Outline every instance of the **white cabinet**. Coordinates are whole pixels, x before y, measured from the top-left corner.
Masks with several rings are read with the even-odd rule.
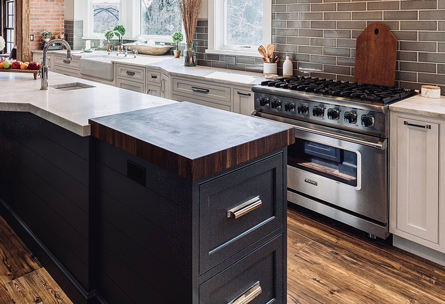
[[[131,66],[124,64],[115,64],[116,86],[120,88],[126,89],[138,92],[145,93],[145,79],[146,77],[145,72],[145,68],[141,67]]]
[[[250,88],[240,88],[234,87],[233,90],[233,110],[234,112],[246,115],[251,115],[254,110],[254,95]]]
[[[441,252],[445,253],[445,150],[445,121],[417,115],[406,114],[391,112],[390,181],[391,196],[390,201],[390,232],[397,236]]]
[[[216,108],[232,111],[232,104],[231,87],[203,81],[197,81],[193,79],[178,77],[172,77],[172,99],[179,101],[187,101]]]
[[[160,86],[151,85],[147,85],[146,88],[147,88],[147,92],[146,93],[150,95],[161,97],[161,90]]]
[[[80,70],[80,62],[79,58],[76,58],[66,63],[66,54],[52,54],[51,57],[51,64],[50,66],[53,72],[75,77],[81,77]]]
[[[169,74],[163,72],[161,75],[161,97],[167,98],[171,98],[171,90],[170,79]]]

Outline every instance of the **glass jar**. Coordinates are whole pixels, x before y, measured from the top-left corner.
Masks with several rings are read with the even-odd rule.
[[[184,65],[186,66],[193,67],[197,65],[196,48],[196,43],[194,42],[190,43],[187,43],[183,52],[184,60]]]

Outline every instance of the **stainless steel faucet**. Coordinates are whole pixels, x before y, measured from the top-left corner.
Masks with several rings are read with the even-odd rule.
[[[120,46],[118,49],[117,54],[116,53],[117,57],[120,53],[125,54],[126,57],[127,55],[127,51],[128,50],[124,49],[123,43],[123,39],[122,35],[119,31],[115,30],[113,30],[112,34],[117,34],[119,38]]]
[[[50,46],[56,43],[61,43],[67,50],[67,55],[66,60],[63,61],[64,63],[69,64],[73,58],[71,53],[71,49],[70,46],[67,41],[66,41],[62,39],[54,39],[47,42],[43,50],[43,60],[41,68],[41,90],[48,90],[48,75],[47,56],[47,52]]]

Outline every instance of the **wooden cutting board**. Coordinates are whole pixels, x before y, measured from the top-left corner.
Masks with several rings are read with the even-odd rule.
[[[356,46],[356,53],[354,79],[355,82],[387,86],[394,86],[395,84],[396,65],[397,53],[397,40],[386,25],[382,24],[370,24],[357,39]]]

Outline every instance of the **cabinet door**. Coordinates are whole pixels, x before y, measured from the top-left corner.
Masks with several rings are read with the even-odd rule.
[[[161,95],[160,87],[152,85],[147,85],[147,94],[160,97]]]
[[[126,80],[118,79],[117,80],[117,87],[137,92],[144,93],[145,89],[145,87],[143,83],[140,83]]]
[[[397,229],[434,243],[439,243],[439,230],[439,125],[435,123],[404,118],[405,117],[397,117],[396,125],[397,127],[397,173]]]
[[[246,115],[251,115],[254,110],[254,95],[252,91],[248,89],[244,88],[234,88],[233,93],[233,110],[234,112]]]
[[[171,94],[169,93],[171,92],[170,79],[169,75],[165,73],[162,73],[161,76],[161,97],[168,98],[170,98]]]

